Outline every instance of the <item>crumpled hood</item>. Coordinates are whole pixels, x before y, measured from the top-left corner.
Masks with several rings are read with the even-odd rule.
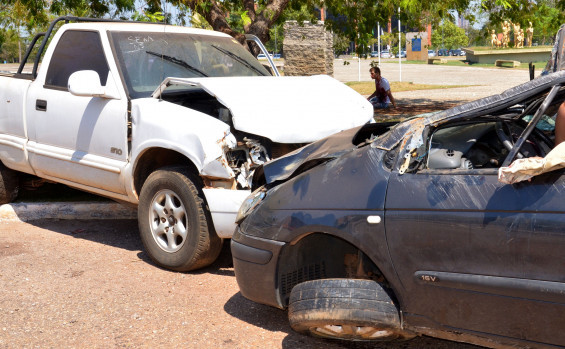
[[[176,85],[199,86],[213,96],[231,112],[233,125],[236,130],[262,136],[279,143],[309,143],[338,132],[362,125],[372,120],[373,114],[373,107],[365,98],[344,84],[326,75],[305,77],[235,77],[203,78],[167,78],[153,94],[153,98],[159,98],[160,94],[169,86]]]
[[[388,130],[394,123],[373,123],[362,126],[353,128],[330,136],[305,146],[277,159],[268,162],[255,170],[253,181],[253,189],[264,184],[270,184],[277,181],[284,181],[295,175],[326,161],[337,158],[358,148],[358,144],[370,138],[375,139],[370,136],[379,136]]]

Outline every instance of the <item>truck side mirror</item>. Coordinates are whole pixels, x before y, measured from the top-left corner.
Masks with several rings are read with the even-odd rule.
[[[107,98],[111,99],[120,98],[111,93],[107,93],[106,88],[101,85],[100,78],[97,72],[90,70],[81,70],[83,71],[78,71],[71,74],[68,80],[68,89],[70,93],[76,96],[95,97]]]

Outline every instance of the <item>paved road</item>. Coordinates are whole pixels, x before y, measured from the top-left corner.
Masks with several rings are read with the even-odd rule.
[[[509,88],[520,84],[529,81],[529,70],[502,68],[488,68],[419,64],[400,64],[394,60],[381,61],[381,69],[382,75],[392,82],[397,81],[411,82],[419,84],[452,85],[466,86],[467,87],[433,90],[396,92],[392,91],[395,98],[401,103],[409,101],[417,102],[438,100],[445,101],[468,101],[500,93]],[[344,60],[335,59],[334,64],[334,78],[344,82],[359,80],[359,62],[355,60],[348,60],[349,65],[343,65]],[[371,59],[360,60],[361,76],[361,81],[371,81],[369,71]],[[539,67],[537,73],[542,72]]]

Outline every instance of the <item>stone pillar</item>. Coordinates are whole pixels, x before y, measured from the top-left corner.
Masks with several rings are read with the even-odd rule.
[[[283,49],[285,61],[284,66],[284,76],[301,76],[318,75],[323,74],[333,76],[333,62],[334,58],[333,51],[333,37],[331,33],[325,30],[323,23],[313,24],[305,21],[302,27],[295,21],[287,21],[284,25],[285,37],[283,43]]]
[[[429,47],[428,44],[429,40],[427,32],[407,32],[406,35],[406,42],[407,60],[414,60],[427,61],[428,57],[428,51]]]

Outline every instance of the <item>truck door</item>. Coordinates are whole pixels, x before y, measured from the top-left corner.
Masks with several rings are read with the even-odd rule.
[[[122,173],[127,162],[127,99],[121,86],[111,54],[105,55],[102,39],[98,31],[68,30],[61,34],[59,41],[54,40],[56,47],[47,51],[44,62],[49,67],[42,67],[38,76],[30,88],[26,105],[27,109],[29,136],[28,148],[32,165],[39,176],[65,183],[102,189],[108,195],[125,193]],[[68,90],[68,81],[70,74],[82,70],[92,70],[98,73],[103,87],[113,83],[122,97],[117,99],[77,96],[71,94]]]

